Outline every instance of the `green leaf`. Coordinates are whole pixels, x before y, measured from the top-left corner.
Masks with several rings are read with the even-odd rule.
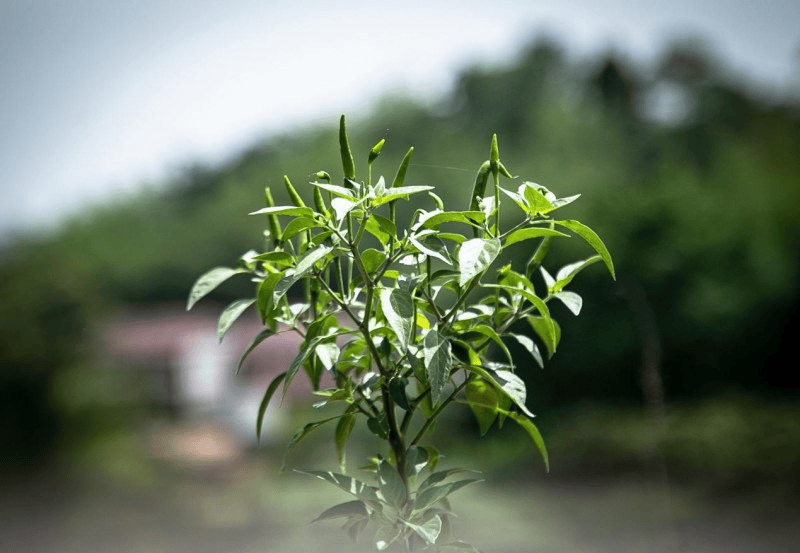
[[[592,229],[576,220],[564,220],[560,221],[554,221],[558,224],[575,232],[581,236],[589,245],[593,247],[603,260],[612,276],[615,280],[615,273],[612,259],[606,247],[598,235]]]
[[[351,199],[355,198],[354,193],[350,190],[342,186],[335,185],[327,183],[317,182],[312,182],[311,184],[319,188],[323,189],[332,193],[338,196]]]
[[[425,447],[415,446],[410,446],[407,453],[406,471],[408,476],[413,476],[419,473],[429,465],[430,461],[430,453]]]
[[[548,356],[550,359],[555,352],[560,338],[560,329],[553,319],[546,317],[538,317],[532,316],[527,318],[528,322],[536,333],[542,340],[548,351]]]
[[[294,277],[298,279],[312,269],[315,263],[316,263],[332,252],[333,247],[328,245],[321,245],[309,250],[299,259],[294,271]]]
[[[581,296],[576,293],[568,291],[561,291],[554,294],[553,296],[558,299],[576,316],[580,314],[583,302]]]
[[[543,318],[550,322],[550,326],[552,327],[552,320],[550,316],[549,309],[542,299],[535,295],[532,290],[521,286],[513,287],[505,285],[488,284],[484,284],[483,288],[499,288],[507,291],[512,294],[520,294],[532,304],[539,311]],[[555,331],[551,329],[551,339],[555,341]]]
[[[527,202],[530,210],[529,212],[531,216],[538,214],[546,213],[553,210],[554,206],[552,204],[536,187],[533,183],[527,183],[527,182],[520,186],[520,194],[523,195]]]
[[[478,380],[473,380],[467,384],[465,390],[466,398],[479,424],[481,437],[486,434],[497,416],[498,398],[497,391],[485,382]]]
[[[469,553],[482,553],[482,552],[469,543],[461,541],[450,542],[452,543],[443,544],[439,545],[439,553],[463,552],[465,551]]]
[[[413,300],[410,293],[400,288],[393,288],[391,289],[382,289],[380,293],[381,307],[388,324],[399,340],[404,350],[408,348],[414,321],[414,309]]]
[[[228,330],[232,325],[245,310],[257,300],[254,299],[242,299],[233,302],[224,309],[219,318],[217,328],[217,333],[220,343]]]
[[[404,186],[400,187],[393,187],[386,189],[386,193],[383,195],[374,199],[372,205],[376,207],[397,199],[406,198],[410,195],[429,191],[435,188],[431,186]]]
[[[342,517],[367,516],[368,514],[367,510],[363,502],[359,500],[354,500],[336,505],[330,508],[325,511],[312,521],[312,523],[322,520]]]
[[[524,382],[515,373],[505,370],[496,370],[491,373],[500,386],[502,391],[527,415],[531,417],[536,416],[528,410],[526,406],[526,388]]]
[[[438,515],[436,515],[424,522],[423,524],[419,525],[403,520],[403,523],[414,531],[419,536],[428,543],[434,544],[440,533],[442,528],[442,522]]]
[[[335,218],[337,222],[343,221],[349,212],[353,210],[360,202],[356,202],[351,200],[339,197],[340,198],[334,198],[331,202],[331,206],[334,212]]]
[[[297,470],[298,473],[310,475],[331,483],[354,496],[360,499],[368,501],[374,504],[378,504],[377,488],[368,485],[360,481],[344,475],[335,473],[328,471],[303,471]]]
[[[454,468],[432,473],[419,487],[418,492],[419,493],[456,474],[467,472],[475,473],[477,471],[472,471],[462,468]]]
[[[339,360],[340,350],[338,346],[334,343],[319,343],[315,349],[315,353],[326,370],[331,371],[338,361]]]
[[[403,186],[403,185],[409,164],[414,151],[412,146],[407,152],[402,160],[400,165],[391,185],[392,188],[398,188]]]
[[[347,414],[340,419],[335,431],[335,444],[341,472],[346,472],[346,444],[355,425],[356,419],[355,414]]]
[[[289,253],[281,251],[274,251],[261,254],[254,257],[253,259],[259,261],[263,261],[282,266],[290,265],[294,263],[294,257]]]
[[[439,259],[448,265],[452,265],[452,261],[445,245],[437,236],[430,234],[420,238],[414,236],[410,236],[409,239],[414,246],[421,252],[432,257]]]
[[[414,510],[420,512],[434,505],[452,493],[472,483],[482,481],[479,479],[467,479],[436,486],[429,487],[417,494],[414,506]]]
[[[405,505],[408,495],[408,491],[405,484],[394,466],[384,460],[378,465],[378,475],[379,489],[388,503],[399,510]]]
[[[259,333],[253,340],[241,356],[237,366],[236,374],[238,374],[245,360],[250,353],[262,342],[269,337],[276,334],[275,330],[268,328],[266,328]]]
[[[259,406],[256,422],[256,429],[257,441],[260,443],[261,432],[264,418],[267,408],[271,399],[281,382],[286,377],[286,371],[276,376],[271,382],[267,388]]]
[[[557,292],[569,284],[580,271],[602,259],[598,254],[585,260],[566,265],[559,270],[555,278],[556,282],[552,286],[553,291]]]
[[[307,340],[302,343],[299,352],[290,365],[285,378],[282,396],[283,399],[287,392],[289,386],[295,375],[310,356],[323,341],[332,341],[334,337],[348,331],[339,331],[328,335],[316,337],[309,342]]]
[[[513,364],[512,356],[500,337],[494,329],[485,324],[478,324],[470,327],[468,332],[464,334],[468,334],[474,332],[478,333],[492,340],[499,346],[506,356],[509,362]],[[468,341],[472,341],[467,337],[461,336]]]
[[[384,412],[380,417],[370,417],[367,421],[367,427],[372,433],[381,439],[386,440],[389,434],[389,429],[387,417]]]
[[[498,255],[501,249],[501,244],[499,240],[495,238],[489,239],[475,238],[466,241],[461,244],[458,255],[458,260],[460,272],[459,282],[459,286],[463,286],[487,269]]]
[[[506,334],[512,337],[530,353],[542,369],[544,366],[543,359],[538,347],[534,341],[528,336],[511,333]]]
[[[389,380],[388,386],[391,397],[398,406],[407,411],[411,410],[406,393],[406,387],[408,383],[408,379],[401,377],[394,377]]]
[[[372,234],[383,244],[387,244],[391,238],[396,236],[397,232],[395,224],[389,219],[373,213],[370,216],[365,226],[366,231]]]
[[[361,255],[362,262],[367,273],[371,275],[376,272],[386,259],[386,253],[371,248],[363,251]]]
[[[431,398],[434,405],[438,404],[448,380],[452,366],[451,347],[449,341],[436,330],[431,330],[425,335],[423,352],[424,356],[426,372],[431,388]]]
[[[420,219],[422,227],[430,229],[437,229],[442,224],[450,222],[457,222],[472,225],[481,222],[485,219],[485,215],[480,211],[467,211],[463,212],[432,212],[423,218],[421,215]]]
[[[272,207],[268,207],[249,213],[249,215],[260,215],[264,214],[269,215],[285,215],[299,217],[313,217],[314,212],[311,208],[307,207],[283,206],[276,206]]]
[[[273,299],[273,294],[275,287],[280,280],[284,277],[284,273],[273,273],[268,275],[259,285],[257,293],[257,307],[263,321],[266,321],[268,315],[274,306]]]
[[[293,237],[303,231],[312,228],[324,228],[324,225],[317,223],[313,218],[301,217],[293,220],[287,225],[283,232],[282,238],[284,241]]]
[[[526,240],[536,238],[549,236],[558,237],[569,237],[569,235],[548,228],[534,227],[519,229],[509,234],[506,239],[504,245],[509,246],[515,243]]]
[[[191,309],[196,302],[201,299],[230,277],[236,274],[246,272],[240,269],[233,269],[225,267],[216,267],[200,276],[194,284],[190,292],[187,304],[187,311]]]
[[[533,441],[541,455],[545,464],[545,468],[549,473],[549,460],[547,450],[543,439],[537,427],[526,417],[517,413],[507,412],[504,414],[516,422],[526,431]]]
[[[306,424],[295,433],[290,440],[287,448],[287,452],[297,445],[301,441],[312,432],[321,426],[331,421],[341,418],[341,415],[340,415],[326,419]]]

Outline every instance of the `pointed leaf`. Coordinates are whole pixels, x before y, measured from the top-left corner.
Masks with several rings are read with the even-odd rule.
[[[376,207],[397,199],[406,198],[410,195],[422,192],[426,192],[435,189],[431,186],[403,186],[401,187],[392,187],[387,189],[385,194],[377,198],[373,201],[373,205]]]
[[[319,188],[323,189],[332,193],[338,196],[353,199],[355,196],[352,191],[342,186],[335,185],[327,183],[317,182],[312,182],[311,184]]]
[[[529,210],[530,215],[542,214],[553,210],[554,208],[551,202],[546,198],[544,194],[539,191],[533,183],[525,183],[519,187],[523,190],[519,191],[524,197],[527,200],[530,211]]]
[[[313,217],[314,212],[311,208],[307,207],[283,206],[275,206],[271,207],[268,207],[249,213],[249,215],[259,215],[263,214],[272,215],[285,215],[299,217]]]
[[[296,470],[298,473],[310,475],[331,483],[348,493],[361,499],[374,503],[378,503],[377,488],[368,485],[360,481],[344,475],[328,471],[306,471]]]
[[[448,381],[452,365],[451,348],[449,341],[436,330],[430,330],[425,336],[423,349],[426,372],[431,388],[431,398],[434,405],[438,404],[441,398],[444,389]]]
[[[489,239],[475,238],[466,241],[461,244],[458,255],[458,260],[460,273],[459,282],[459,286],[463,286],[487,269],[498,255],[501,249],[501,244],[499,240],[495,238]]]
[[[581,296],[576,293],[568,291],[561,291],[554,294],[556,298],[563,302],[566,307],[576,316],[580,314],[583,302]]]
[[[381,307],[388,324],[399,340],[403,349],[407,349],[411,336],[414,320],[414,309],[413,300],[409,292],[400,288],[394,288],[390,289],[382,289],[380,293]]]
[[[420,512],[432,506],[454,492],[472,483],[482,481],[479,479],[467,479],[436,486],[430,487],[419,493],[416,498],[414,505],[414,510]]]
[[[338,458],[340,465],[340,469],[343,473],[346,472],[346,444],[355,425],[356,419],[355,415],[351,414],[347,414],[340,419],[335,431],[335,444]]]
[[[314,264],[332,252],[333,247],[328,245],[321,245],[309,250],[299,259],[294,272],[294,276],[296,279],[301,277],[313,268]]]
[[[395,403],[401,408],[407,411],[411,410],[406,393],[406,387],[408,383],[408,379],[401,377],[393,377],[388,384],[390,394]]]
[[[530,337],[523,335],[509,333],[507,335],[512,337],[530,353],[542,369],[544,366],[543,359],[541,354],[536,344]]]
[[[434,544],[440,533],[442,528],[442,522],[438,515],[429,519],[420,526],[404,520],[404,524],[410,528],[419,536],[428,543]]]
[[[558,237],[569,237],[569,235],[548,228],[536,227],[519,229],[509,234],[506,239],[504,245],[509,246],[515,243],[529,239],[549,236]]]
[[[257,440],[260,444],[261,431],[265,414],[271,398],[274,394],[281,382],[286,377],[286,371],[276,376],[271,382],[265,391],[265,393],[259,406],[256,422],[256,428]]]
[[[190,293],[187,304],[187,310],[190,310],[196,302],[205,296],[230,277],[236,274],[245,272],[244,270],[238,269],[233,269],[225,267],[216,267],[200,276],[194,284]]]
[[[241,299],[234,302],[227,306],[221,314],[218,321],[217,330],[218,339],[221,342],[228,330],[231,326],[246,309],[256,301],[255,299]]]
[[[397,470],[391,464],[384,460],[378,465],[378,475],[379,489],[388,503],[399,510],[405,505],[407,499],[408,493],[406,486]]]
[[[529,411],[525,405],[527,396],[525,384],[517,375],[512,372],[504,370],[499,370],[491,372],[495,379],[501,387],[501,390],[528,416],[532,417],[535,415]]]
[[[592,229],[576,220],[563,220],[554,222],[573,231],[580,235],[586,242],[594,248],[603,260],[612,276],[615,280],[615,273],[612,259],[606,247],[598,235]]]
[[[421,252],[432,257],[439,259],[449,265],[453,265],[448,251],[444,243],[436,235],[428,235],[421,238],[410,236],[409,239],[414,246]]]
[[[479,424],[481,437],[486,434],[493,423],[497,415],[498,399],[497,391],[485,382],[478,380],[473,380],[466,385],[465,392],[467,400]]]
[[[321,343],[316,346],[315,353],[326,370],[331,371],[338,361],[339,360],[340,350],[338,346],[334,343]]]
[[[553,285],[553,291],[557,292],[561,290],[571,282],[577,274],[587,267],[597,262],[603,260],[598,254],[585,260],[566,265],[559,270],[556,276],[556,281]]]
[[[312,521],[312,523],[322,520],[343,517],[366,516],[368,515],[367,509],[362,501],[358,500],[354,500],[336,505],[330,508],[325,511]]]
[[[519,424],[526,431],[533,441],[542,457],[547,471],[549,472],[549,460],[547,450],[543,439],[537,427],[526,417],[517,413],[508,412],[504,414]]]
[[[266,328],[259,333],[253,340],[244,352],[241,357],[237,365],[236,373],[238,374],[245,360],[250,353],[262,342],[269,337],[274,335],[277,333],[272,329]]]

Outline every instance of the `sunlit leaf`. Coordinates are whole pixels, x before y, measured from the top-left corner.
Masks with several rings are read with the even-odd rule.
[[[568,291],[561,291],[554,294],[554,297],[558,299],[576,316],[580,314],[583,303],[581,296],[576,293]]]
[[[241,269],[233,269],[225,267],[216,267],[200,276],[194,284],[190,292],[187,304],[187,310],[190,310],[197,301],[201,299],[230,277],[236,274],[246,272]]]
[[[460,273],[459,282],[459,286],[464,286],[473,278],[480,274],[488,268],[500,252],[501,248],[501,244],[499,240],[495,238],[489,239],[475,238],[463,242],[459,248],[458,259]]]
[[[429,519],[420,525],[414,524],[404,520],[404,524],[410,528],[419,536],[428,543],[434,544],[440,533],[442,528],[442,522],[438,515]]]
[[[431,387],[431,398],[435,406],[439,402],[445,387],[448,381],[452,365],[451,348],[449,341],[436,330],[430,330],[426,335],[424,339],[424,346],[423,350],[427,377]]]
[[[280,384],[286,376],[286,371],[276,376],[271,382],[265,391],[265,393],[259,406],[256,422],[256,429],[257,441],[260,442],[261,432],[264,418],[267,408],[272,397]]]
[[[298,217],[313,217],[314,211],[310,208],[306,207],[284,206],[276,206],[272,207],[267,207],[248,214],[251,215],[259,215],[263,214],[270,215],[286,215]]]
[[[228,330],[232,325],[245,310],[257,300],[254,299],[241,299],[233,302],[224,309],[219,318],[217,326],[217,335],[220,343]]]
[[[409,292],[400,288],[393,288],[391,289],[382,289],[380,293],[381,307],[388,324],[397,337],[404,349],[408,348],[414,321],[414,307],[412,298]]]
[[[607,267],[613,278],[615,278],[615,272],[612,259],[605,245],[598,235],[590,228],[576,220],[563,220],[554,222],[577,233],[590,245],[594,248],[596,252],[600,255]]]
[[[516,230],[508,235],[504,244],[506,247],[518,242],[530,239],[549,236],[558,237],[569,237],[569,235],[548,228],[538,227],[530,227]]]

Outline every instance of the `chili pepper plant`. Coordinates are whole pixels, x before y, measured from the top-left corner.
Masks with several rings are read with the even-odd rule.
[[[282,332],[296,332],[303,338],[298,352],[288,369],[276,376],[266,390],[257,415],[256,432],[259,437],[267,406],[275,394],[283,396],[302,372],[322,399],[314,406],[336,413],[301,427],[290,440],[290,448],[324,425],[330,425],[340,471],[303,471],[339,487],[353,498],[324,511],[316,520],[344,518],[344,529],[355,540],[368,540],[372,549],[406,551],[478,551],[472,546],[449,536],[450,494],[475,481],[474,473],[461,468],[436,469],[440,454],[430,443],[433,427],[444,411],[456,404],[469,405],[483,435],[494,424],[510,420],[523,428],[548,466],[546,447],[526,405],[526,386],[516,370],[527,370],[555,354],[562,333],[548,306],[556,299],[577,316],[583,299],[567,288],[578,273],[599,261],[614,275],[613,259],[597,234],[578,221],[553,216],[580,196],[559,197],[542,185],[525,182],[511,188],[501,186],[501,179],[515,180],[500,160],[496,135],[492,137],[489,159],[480,166],[468,204],[448,210],[431,185],[405,185],[413,148],[407,152],[391,182],[373,176],[373,164],[385,146],[382,139],[368,152],[365,178],[358,180],[343,115],[338,136],[344,177],[335,181],[329,172],[317,171],[301,196],[287,176],[282,179],[292,205],[275,206],[269,187],[265,192],[266,207],[250,214],[266,218],[266,251],[245,253],[234,267],[216,267],[199,278],[190,292],[188,309],[227,278],[247,273],[256,285],[254,297],[237,300],[224,309],[218,323],[219,340],[243,312],[254,304],[265,326],[241,355],[240,366],[257,345]],[[353,429],[362,423],[386,445],[354,473],[346,464],[346,445]],[[552,243],[572,237],[583,239],[595,254],[549,273],[543,263]],[[506,250],[534,253],[523,267],[495,266]],[[418,207],[408,221],[399,221],[395,203],[412,199]],[[517,367],[506,342],[519,343],[531,356]],[[503,229],[500,209],[517,211],[516,223]],[[528,323],[528,333],[512,330],[520,320]]]

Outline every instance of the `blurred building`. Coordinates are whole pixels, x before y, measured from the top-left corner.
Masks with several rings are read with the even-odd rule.
[[[263,328],[255,314],[244,314],[228,332],[221,344],[216,335],[217,319],[222,309],[197,307],[188,313],[181,304],[164,304],[132,307],[106,324],[102,337],[115,366],[130,372],[132,385],[136,387],[142,402],[153,411],[178,421],[211,422],[226,429],[245,445],[256,444],[255,423],[259,405],[265,390],[274,377],[287,369],[298,352],[301,339],[297,333],[287,332],[270,337],[252,351],[237,374],[236,370],[240,357],[252,340]],[[283,431],[286,418],[278,405],[277,395],[264,420],[262,440]],[[311,389],[306,379],[297,378],[287,393],[286,403],[291,404],[310,395]]]

